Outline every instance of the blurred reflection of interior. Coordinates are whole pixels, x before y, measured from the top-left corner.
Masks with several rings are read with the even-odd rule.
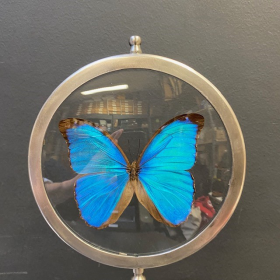
[[[70,169],[66,143],[58,131],[58,124],[61,119],[72,117],[76,117],[92,121],[111,133],[131,162],[137,158],[155,131],[164,123],[177,115],[194,112],[204,115],[205,123],[198,140],[196,165],[190,170],[195,179],[196,192],[191,213],[187,221],[177,228],[171,228],[154,220],[135,197],[117,222],[106,229],[102,230],[104,236],[109,232],[158,232],[153,239],[155,250],[159,250],[162,236],[169,238],[171,245],[176,245],[183,241],[190,240],[208,224],[219,210],[226,195],[231,174],[231,153],[226,132],[219,116],[210,104],[192,87],[178,79],[161,73],[151,72],[147,74],[139,71],[136,80],[134,72],[109,74],[110,84],[106,76],[90,81],[74,92],[70,96],[62,105],[54,116],[47,131],[43,151],[43,173],[45,184],[50,200],[60,216],[72,226],[80,227],[80,229],[89,239],[93,237],[98,239],[98,234],[83,229],[85,224],[79,217],[79,213],[73,198],[73,186],[79,176]],[[129,85],[123,91],[98,91],[98,89],[108,88],[108,85]],[[96,93],[86,95],[80,94],[94,89]],[[142,243],[140,250],[145,250]],[[117,249],[117,244],[113,246]]]

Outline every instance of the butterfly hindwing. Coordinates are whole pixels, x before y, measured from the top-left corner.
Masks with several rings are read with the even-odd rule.
[[[138,160],[139,172],[139,184],[135,191],[139,201],[144,205],[153,216],[157,220],[171,226],[176,226],[185,221],[190,213],[193,200],[194,188],[194,181],[190,172],[187,171],[194,165],[196,157],[196,145],[198,133],[202,129],[204,121],[203,117],[197,114],[186,114],[177,117],[164,124],[154,135],[143,151]]]
[[[88,175],[77,180],[75,190],[75,197],[81,216],[89,225],[100,229],[106,227],[110,224],[115,222],[123,211],[128,205],[134,192],[129,180],[129,175],[126,173],[118,174],[113,176],[109,173],[102,173],[100,174],[94,174]]]
[[[68,145],[69,153],[69,157],[72,169],[79,174],[85,175],[77,180],[75,188],[75,196],[81,217],[85,220],[87,224],[96,228],[103,228],[116,221],[129,203],[133,195],[134,191],[132,186],[129,181],[129,175],[126,170],[128,161],[120,148],[110,137],[111,136],[92,123],[84,120],[71,118],[71,119],[62,120],[59,124],[59,128]]]

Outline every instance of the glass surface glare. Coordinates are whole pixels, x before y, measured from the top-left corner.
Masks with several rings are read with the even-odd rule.
[[[122,70],[109,73],[89,81],[74,91],[62,104],[53,116],[46,133],[42,154],[42,170],[47,194],[56,212],[68,227],[86,241],[107,251],[121,252],[126,254],[139,255],[163,252],[184,244],[199,234],[212,220],[219,210],[227,193],[232,166],[231,150],[226,131],[218,114],[208,101],[195,89],[188,84],[172,76],[159,72],[148,70],[132,69],[134,70]],[[70,167],[66,143],[59,131],[58,124],[60,120],[73,117],[89,120],[100,125],[110,133],[114,133],[118,139],[118,143],[128,158],[130,162],[136,159],[156,130],[167,121],[178,115],[192,112],[200,114],[205,118],[205,124],[199,137],[196,162],[191,171],[195,181],[196,190],[193,209],[187,221],[178,227],[172,228],[155,221],[135,197],[117,222],[107,228],[99,230],[87,226],[79,216],[79,212],[74,199],[74,185],[78,175]],[[112,88],[108,91],[96,91],[92,94],[85,95],[80,93],[103,88]],[[128,85],[119,91],[113,88],[120,85]]]

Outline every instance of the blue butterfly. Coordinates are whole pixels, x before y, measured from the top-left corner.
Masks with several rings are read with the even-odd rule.
[[[170,226],[177,226],[186,220],[191,210],[194,192],[194,179],[189,171],[195,163],[196,153],[196,144],[198,135],[204,124],[204,118],[197,114],[185,114],[176,117],[166,123],[158,129],[143,150],[138,159],[130,164],[124,152],[109,134],[93,123],[82,119],[71,118],[60,121],[59,128],[68,145],[71,167],[76,173],[85,175],[76,181],[75,190],[75,198],[82,218],[88,225],[100,229],[116,222],[130,202],[135,192],[139,201],[150,213],[156,220]]]

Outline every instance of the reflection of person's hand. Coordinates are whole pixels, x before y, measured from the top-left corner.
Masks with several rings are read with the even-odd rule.
[[[67,189],[72,188],[78,179],[84,176],[83,174],[79,174],[77,175],[73,178],[69,180],[64,181],[61,183],[62,185],[61,187],[65,189]]]
[[[72,178],[72,179],[61,182],[47,182],[46,181],[45,186],[48,191],[58,190],[56,189],[62,189],[66,190],[70,189],[72,190],[76,181],[80,178],[84,176],[83,174],[79,174]]]
[[[120,129],[116,131],[111,134],[111,136],[116,144],[118,143],[118,139],[119,139],[124,130],[122,129]]]
[[[48,194],[51,195],[53,204],[56,205],[63,202],[72,197],[73,197],[73,192],[74,186],[77,180],[85,175],[83,174],[79,174],[72,178],[72,179],[61,182],[56,182],[46,181],[45,183],[45,187]]]

